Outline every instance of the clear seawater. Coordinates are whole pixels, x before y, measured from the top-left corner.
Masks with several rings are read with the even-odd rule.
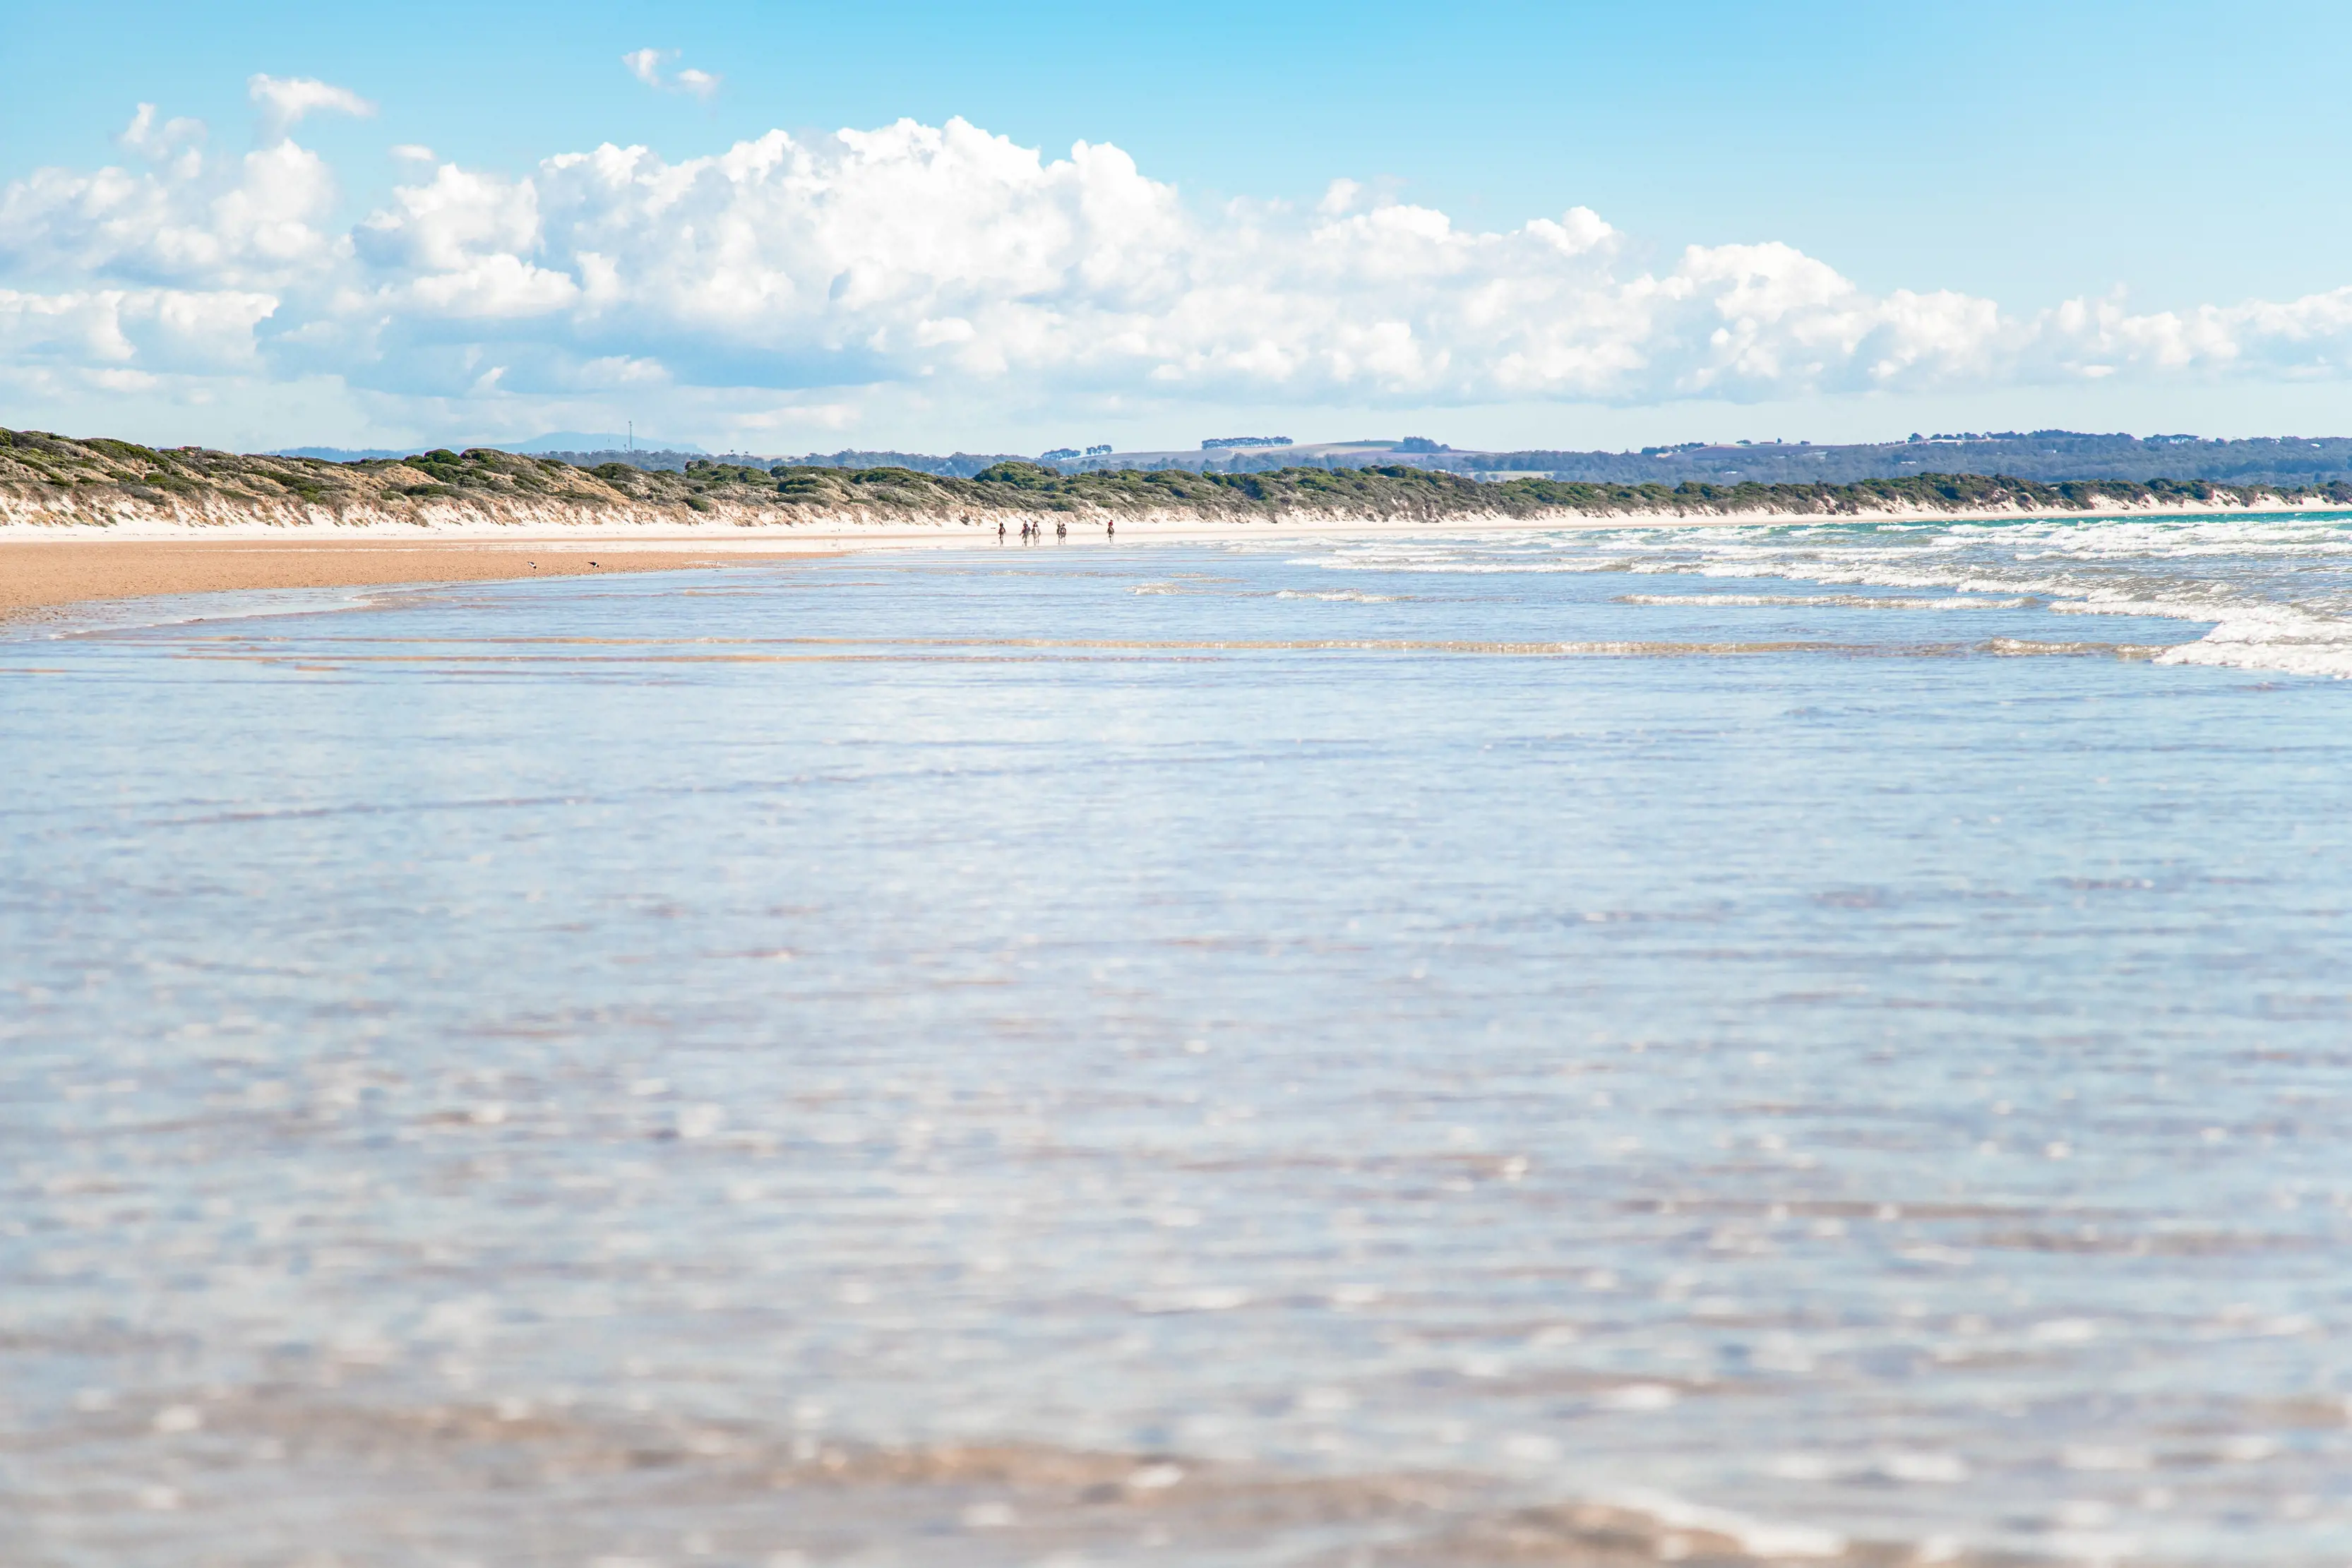
[[[2351,1556],[2352,733],[2345,518],[1640,532],[924,551],[671,575],[151,603],[1,641],[0,1558],[49,1565],[1510,1564],[1769,1560],[2324,1563]]]

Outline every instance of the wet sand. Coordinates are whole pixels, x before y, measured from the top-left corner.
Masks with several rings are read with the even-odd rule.
[[[780,561],[836,552],[779,541],[751,549],[732,539],[721,545],[634,541],[617,548],[592,541],[352,540],[144,539],[9,540],[0,544],[0,621],[36,618],[79,602],[147,596],[278,588],[337,588],[491,580],[607,572],[639,572]]]
[[[2338,527],[2155,529],[1760,530],[1213,542],[897,553],[856,540],[489,538],[608,565],[610,545],[732,560],[800,541],[856,557],[639,583],[306,591],[289,608],[377,607],[187,624],[208,602],[177,600],[92,637],[5,638],[7,1008],[0,1008],[0,1444],[11,1560],[59,1568],[266,1562],[589,1563],[1308,1568],[1850,1568],[2340,1562],[2352,1531],[2352,1343],[2340,914],[2352,837],[2328,830],[2324,779],[2352,775],[2342,686],[2270,673],[1973,650],[2179,642],[2183,605],[2324,635]],[[1622,651],[1607,662],[1464,654],[1568,638]]]
[[[0,623],[55,616],[74,604],[117,599],[230,591],[384,586],[511,580],[539,576],[688,570],[805,559],[867,550],[995,545],[1009,549],[1049,548],[1017,545],[989,528],[880,525],[812,528],[795,536],[772,532],[749,537],[645,529],[601,538],[562,535],[309,538],[231,534],[200,538],[28,538],[0,533]],[[1436,532],[1429,524],[1383,518],[1328,528],[1253,521],[1149,519],[1124,522],[1116,538],[1169,540]],[[1455,526],[1451,531],[1518,530],[1562,524],[1515,521]],[[1098,527],[1087,525],[1054,545],[1097,544],[1107,538]]]

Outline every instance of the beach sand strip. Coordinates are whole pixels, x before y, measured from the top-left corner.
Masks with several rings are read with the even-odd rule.
[[[0,620],[39,618],[76,603],[137,597],[246,590],[416,585],[777,563],[833,553],[780,544],[771,550],[749,550],[734,540],[722,549],[688,544],[583,549],[583,541],[518,543],[447,540],[12,540],[0,545]]]

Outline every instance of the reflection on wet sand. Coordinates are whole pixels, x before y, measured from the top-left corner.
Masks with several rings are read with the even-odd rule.
[[[762,1564],[939,1562],[987,1565],[1134,1553],[1172,1562],[1601,1568],[1654,1563],[1891,1565],[1918,1562],[1916,1549],[1717,1518],[1702,1509],[1535,1501],[1528,1490],[1465,1470],[1289,1477],[1163,1453],[1118,1453],[1003,1443],[884,1449],[828,1435],[814,1406],[782,1430],[739,1422],[664,1419],[577,1405],[553,1408],[518,1402],[383,1407],[291,1388],[83,1416],[55,1439],[72,1449],[137,1448],[168,1436],[177,1454],[163,1480],[121,1481],[48,1511],[79,1550],[95,1555],[169,1545],[184,1561],[315,1554],[321,1532],[399,1544],[401,1553],[557,1563],[710,1561]],[[2025,1562],[1951,1552],[1938,1562]]]
[[[389,596],[365,613],[248,601],[10,641],[0,1028],[0,1506],[40,1568],[200,1563],[776,1565],[1177,1562],[1254,1568],[1682,1562],[2333,1562],[2352,1532],[2344,1145],[2352,1130],[2339,936],[2352,869],[2341,685],[2133,658],[2198,632],[2177,615],[2074,617],[2022,589],[1942,613],[1950,585],[1799,591],[1788,540],[1759,578],[1595,536],[1486,543],[1384,564],[1355,548],[919,558]]]

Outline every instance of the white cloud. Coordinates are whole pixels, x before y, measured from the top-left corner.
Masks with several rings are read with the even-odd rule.
[[[1201,212],[1112,145],[1080,143],[1055,160],[963,122],[897,124],[804,141],[779,131],[676,163],[638,146],[559,154],[518,175],[437,164],[422,146],[393,150],[418,167],[379,209],[348,228],[331,222],[336,184],[324,159],[278,132],[310,110],[367,107],[324,83],[254,79],[276,122],[264,145],[236,160],[206,159],[202,125],[141,110],[121,140],[147,167],[37,171],[0,191],[0,362],[139,373],[233,366],[243,380],[332,375],[364,395],[410,401],[581,397],[620,386],[717,400],[760,389],[795,407],[819,389],[900,388],[912,397],[1072,408],[1186,402],[1206,407],[1406,407],[1543,402],[1640,406],[1678,400],[1769,401],[1859,392],[1956,395],[2001,388],[2336,379],[2352,357],[2352,286],[2297,299],[2137,314],[2116,295],[2023,315],[1956,291],[1865,291],[1827,262],[1776,242],[1689,247],[1662,266],[1635,263],[1614,228],[1581,206],[1497,231],[1462,227],[1441,210],[1386,201],[1339,179],[1310,211],[1248,202]],[[640,79],[669,87],[668,55],[646,49],[625,58]]]
[[[297,122],[312,112],[330,111],[362,118],[373,117],[377,106],[355,93],[315,78],[281,78],[257,73],[248,78],[248,97],[262,110],[265,139],[275,141],[287,135]]]
[[[178,117],[160,125],[156,122],[156,106],[142,102],[118,141],[126,149],[158,165],[170,165],[181,178],[192,178],[202,170],[206,128],[201,120]]]
[[[717,94],[722,80],[719,76],[693,68],[681,68],[666,80],[661,71],[665,62],[677,58],[679,51],[645,47],[624,55],[621,58],[625,68],[639,81],[658,90],[676,89],[706,101]]]
[[[241,372],[257,364],[253,329],[274,310],[278,301],[267,295],[225,291],[199,293],[180,290],[110,288],[43,294],[0,289],[0,359],[13,366],[42,364],[94,374],[137,367],[143,371]]]
[[[174,281],[194,288],[278,287],[322,276],[349,245],[326,226],[335,199],[332,173],[318,154],[289,141],[278,140],[231,162],[209,165],[195,153],[203,128],[173,133],[191,121],[173,121],[159,137],[144,105],[122,137],[126,145],[176,153],[142,173],[112,167],[84,174],[47,168],[0,189],[0,272],[61,278],[72,284]]]
[[[634,77],[646,85],[658,89],[663,85],[660,68],[665,59],[674,57],[676,51],[665,51],[646,47],[623,55],[622,62]]]

